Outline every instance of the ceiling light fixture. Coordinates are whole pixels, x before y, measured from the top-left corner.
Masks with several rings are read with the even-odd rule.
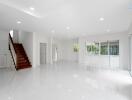
[[[110,32],[110,29],[105,30],[108,32]]]
[[[40,13],[35,13],[31,11],[26,10],[22,10],[23,12],[34,17],[39,18],[44,17],[39,14]]]
[[[70,27],[66,27],[67,30],[70,30]]]
[[[104,18],[102,17],[101,16],[100,21],[104,21]]]
[[[86,99],[86,97],[84,96],[81,97],[82,99]]]
[[[50,31],[53,33],[55,33],[55,30]]]
[[[36,9],[34,7],[30,7],[30,10],[34,11]]]
[[[17,24],[21,24],[21,21],[17,21]]]

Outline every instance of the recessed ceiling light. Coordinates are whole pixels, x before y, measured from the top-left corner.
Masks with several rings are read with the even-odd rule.
[[[108,32],[110,32],[110,29],[105,30]]]
[[[102,17],[101,16],[100,21],[104,21],[104,18]]]
[[[30,7],[30,10],[34,11],[36,9],[34,7]]]
[[[17,24],[21,24],[21,21],[17,21]]]
[[[55,33],[55,30],[50,31],[53,33]]]
[[[70,30],[70,27],[66,27],[67,30]]]
[[[11,100],[11,97],[8,97],[8,100]]]
[[[74,74],[73,77],[74,78],[78,78],[78,74]]]
[[[72,92],[73,90],[72,89],[68,89],[68,92]]]
[[[86,97],[84,96],[81,97],[82,99],[86,99]]]

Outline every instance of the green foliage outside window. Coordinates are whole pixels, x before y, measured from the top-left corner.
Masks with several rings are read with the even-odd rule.
[[[74,52],[79,52],[79,45],[78,44],[74,44],[73,49]]]
[[[99,54],[99,43],[94,43],[92,46],[92,50],[93,54]]]
[[[91,45],[87,45],[87,51],[90,53],[92,50]]]
[[[99,54],[99,43],[95,43],[87,45],[87,51],[91,54]]]
[[[119,55],[119,41],[111,41],[109,42],[104,42],[98,43],[98,42],[86,44],[87,51],[89,54],[93,54],[98,55],[96,54],[105,55]]]
[[[100,48],[100,54],[103,55],[108,55],[108,42],[102,42]]]

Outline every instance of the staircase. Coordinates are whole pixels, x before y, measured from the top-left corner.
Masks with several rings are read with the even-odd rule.
[[[18,43],[14,43],[12,38],[9,32],[9,48],[12,58],[14,65],[17,71],[18,70],[28,68],[32,67],[31,66],[31,64],[25,51],[22,44]]]
[[[22,44],[16,43],[14,43],[14,47],[16,51],[17,58],[17,62],[16,66],[17,70],[21,69],[30,68],[31,66],[30,62],[24,49]]]

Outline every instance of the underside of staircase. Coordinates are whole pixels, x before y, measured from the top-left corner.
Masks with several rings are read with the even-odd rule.
[[[24,49],[22,44],[16,43],[14,43],[15,51],[16,49],[17,60],[16,69],[18,70],[28,68],[32,67],[31,66],[31,64]]]

